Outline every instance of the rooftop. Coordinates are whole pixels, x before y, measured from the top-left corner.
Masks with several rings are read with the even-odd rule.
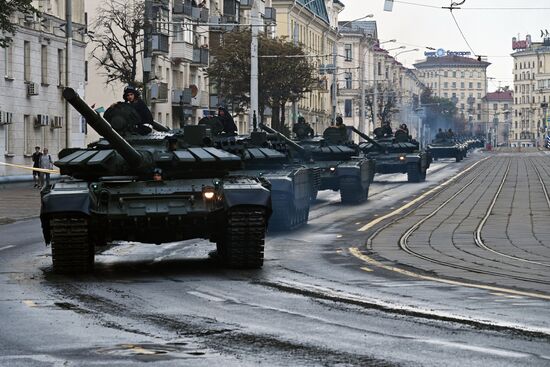
[[[414,64],[414,68],[415,67],[419,69],[426,68],[430,68],[440,66],[450,67],[454,66],[465,67],[482,67],[487,68],[491,63],[484,61],[479,61],[475,58],[463,57],[464,56],[450,55],[452,56],[433,57],[429,57],[424,61]]]
[[[498,102],[499,101],[503,101],[512,102],[513,100],[513,95],[511,90],[498,90],[500,91],[486,93],[485,100],[490,101]]]

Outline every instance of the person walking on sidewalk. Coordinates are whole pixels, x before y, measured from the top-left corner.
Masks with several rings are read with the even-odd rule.
[[[47,148],[44,148],[40,160],[40,168],[47,169],[53,169],[53,162]],[[45,183],[48,187],[50,184],[50,173],[46,172],[40,172],[40,188],[44,187]]]
[[[36,151],[32,154],[33,168],[39,168],[40,166],[40,161],[42,154],[40,151],[40,147],[36,145],[35,150]],[[41,174],[37,171],[33,170],[32,172],[33,178],[34,186],[36,189],[39,185],[39,174]]]

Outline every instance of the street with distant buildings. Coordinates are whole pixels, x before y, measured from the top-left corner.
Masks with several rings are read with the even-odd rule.
[[[550,134],[550,33],[536,28],[527,30],[510,23],[510,47],[497,56],[474,53],[454,14],[476,9],[470,0],[448,5],[380,0],[361,5],[361,14],[349,12],[359,6],[352,0],[45,0],[31,2],[35,11],[10,10],[8,16],[16,31],[0,52],[0,180],[0,366],[484,366],[550,366]],[[384,21],[408,6],[449,12],[466,46],[432,47],[429,39],[410,43],[386,34]],[[495,80],[492,71],[504,56],[514,61],[507,79]],[[11,32],[0,32],[0,45]],[[423,58],[404,62],[413,53]]]

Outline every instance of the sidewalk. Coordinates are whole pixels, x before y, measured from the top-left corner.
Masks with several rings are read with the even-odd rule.
[[[15,222],[13,221],[29,218],[38,217],[40,213],[40,192],[37,188],[33,188],[33,181],[28,181],[26,182],[12,183],[0,185],[0,225]]]

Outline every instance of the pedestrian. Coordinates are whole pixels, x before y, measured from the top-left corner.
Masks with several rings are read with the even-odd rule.
[[[143,125],[148,124],[153,125],[153,117],[151,112],[145,103],[141,98],[138,90],[132,86],[127,86],[124,90],[123,95],[123,99],[133,107],[140,117],[141,123],[137,127],[137,132],[143,135],[150,133],[152,129]]]
[[[223,132],[226,133],[232,134],[236,134],[237,130],[238,130],[233,118],[229,112],[226,108],[220,106],[219,108],[218,106],[218,117],[221,121],[223,125]]]
[[[44,148],[42,154],[40,158],[40,168],[49,170],[53,169],[53,162],[51,156],[48,152],[48,148]],[[44,185],[49,186],[50,184],[50,173],[48,172],[40,172],[40,188],[44,188]]]
[[[37,146],[35,148],[35,152],[32,154],[33,168],[39,168],[40,166],[40,159],[42,155],[41,151],[40,153],[40,148],[41,147]],[[39,181],[40,183],[39,177],[40,175],[39,171],[34,170],[32,171],[34,186],[35,188],[39,187]]]

